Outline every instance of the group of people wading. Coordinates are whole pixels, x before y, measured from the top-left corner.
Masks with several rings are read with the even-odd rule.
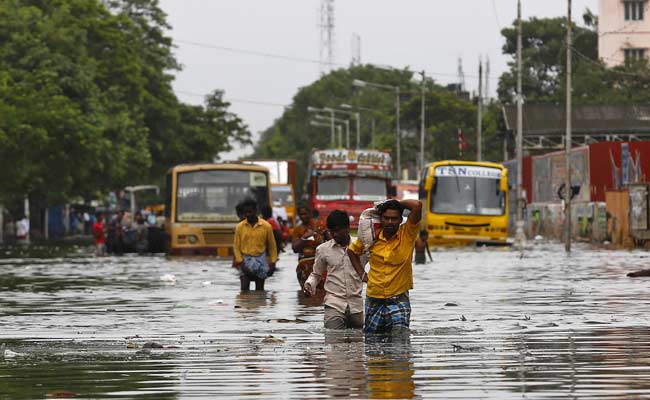
[[[307,206],[299,206],[298,212],[301,222],[292,232],[292,249],[298,255],[297,278],[306,296],[314,296],[318,290],[324,290],[324,326],[329,329],[362,328],[367,333],[391,333],[409,329],[411,312],[409,290],[413,288],[412,255],[419,233],[422,205],[418,200],[396,200],[390,199],[376,205],[375,209],[380,221],[370,245],[357,238],[353,243],[350,236],[350,220],[346,211],[336,210],[328,215],[325,223],[317,219]],[[235,231],[233,267],[239,270],[242,291],[250,290],[251,281],[255,282],[257,290],[264,290],[264,279],[274,274],[278,251],[271,225],[258,216],[258,207],[254,200],[248,199],[237,205],[242,218]],[[367,282],[365,308],[362,296],[362,284]],[[402,223],[404,210],[410,210],[406,222]],[[364,269],[365,259],[369,262],[370,268],[367,274]]]

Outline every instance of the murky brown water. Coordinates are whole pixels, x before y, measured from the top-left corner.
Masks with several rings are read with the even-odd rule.
[[[238,280],[226,261],[171,261],[161,257],[92,258],[85,255],[82,249],[61,254],[40,249],[39,258],[3,249],[0,261],[0,342],[5,343],[4,358],[0,354],[0,399],[28,399],[74,393],[77,398],[188,398],[192,397],[289,398],[357,397],[362,398],[650,398],[650,339],[648,306],[650,278],[627,278],[626,272],[650,267],[647,252],[597,251],[579,247],[568,259],[559,245],[540,245],[520,258],[519,253],[498,249],[462,249],[434,253],[435,263],[415,267],[415,288],[410,295],[413,307],[412,328],[410,338],[364,338],[360,332],[326,332],[322,327],[322,306],[300,296],[294,274],[295,255],[283,255],[277,275],[267,281],[267,292],[240,294]],[[166,348],[142,349],[146,342],[157,342]],[[160,281],[164,274],[174,274],[176,283]]]

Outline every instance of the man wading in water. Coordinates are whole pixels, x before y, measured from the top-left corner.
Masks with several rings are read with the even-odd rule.
[[[241,291],[250,291],[250,282],[254,279],[256,290],[264,290],[265,279],[273,274],[277,260],[277,249],[272,227],[268,222],[258,217],[258,210],[257,203],[252,199],[247,199],[237,205],[236,209],[240,210],[244,219],[236,226],[233,251],[234,255],[233,267],[238,268],[240,272]]]
[[[412,265],[412,256],[421,218],[422,202],[415,200],[388,200],[376,206],[380,217],[380,224],[378,237],[369,249],[370,259],[370,268],[366,293],[364,333],[390,333],[409,329],[411,310],[408,291],[413,288]],[[347,249],[350,259],[356,269],[362,268],[359,257],[364,251],[364,244],[358,239]],[[400,226],[404,209],[411,210],[406,223]]]
[[[318,221],[313,218],[312,210],[303,204],[298,207],[298,214],[302,223],[294,228],[292,236],[292,248],[294,253],[298,253],[298,265],[296,269],[297,278],[301,289],[303,288],[306,281],[312,272],[315,258],[316,248],[326,240],[326,228],[322,221]],[[318,288],[322,289],[322,283]]]
[[[362,329],[363,323],[362,278],[365,273],[362,268],[355,270],[347,253],[347,247],[350,243],[349,226],[349,217],[346,211],[335,210],[327,216],[327,227],[332,239],[317,247],[313,271],[304,285],[304,291],[307,296],[313,296],[316,292],[316,287],[326,274],[327,278],[324,287],[326,294],[324,300],[324,327],[330,329],[343,329],[347,328]]]

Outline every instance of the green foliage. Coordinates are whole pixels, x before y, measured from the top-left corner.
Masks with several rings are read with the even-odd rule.
[[[650,69],[646,60],[631,62],[612,68],[607,68],[603,61],[598,58],[598,35],[597,30],[598,18],[588,10],[583,15],[584,27],[574,25],[573,33],[572,60],[573,99],[576,104],[623,104],[646,103],[650,100]],[[522,89],[526,101],[530,103],[563,103],[565,99],[566,73],[566,20],[562,18],[532,18],[522,23],[523,50]],[[516,25],[502,30],[506,42],[503,48],[504,54],[511,55],[510,69],[500,77],[498,92],[500,101],[505,104],[513,103],[516,87]]]
[[[82,197],[89,199],[101,193],[128,185],[156,181],[168,167],[177,163],[213,159],[217,152],[230,149],[230,141],[250,142],[250,133],[241,120],[227,110],[229,104],[223,101],[223,93],[219,91],[207,96],[205,106],[191,106],[180,103],[172,91],[173,71],[179,68],[171,50],[173,41],[164,34],[169,27],[157,0],[116,0],[105,2],[97,0],[5,0],[0,5],[0,157],[2,161],[0,201],[10,202],[26,195],[37,198],[44,204]]]
[[[312,149],[330,148],[330,128],[309,125],[315,114],[308,111],[308,107],[322,108],[329,107],[340,109],[343,103],[375,110],[361,112],[361,148],[389,149],[395,161],[396,127],[396,90],[365,87],[359,88],[352,85],[355,79],[391,86],[400,86],[402,142],[402,167],[410,169],[414,178],[420,146],[421,82],[413,80],[415,74],[408,70],[388,70],[366,65],[336,70],[308,86],[301,88],[294,97],[292,105],[264,132],[255,150],[255,156],[262,158],[294,159],[298,161],[299,179],[302,183],[307,172],[309,155]],[[431,80],[427,80],[425,104],[425,161],[459,158],[457,132],[461,128],[470,146],[463,155],[464,159],[475,159],[476,117],[476,105],[459,97]],[[485,154],[499,154],[500,144],[496,143],[496,150],[490,153],[487,149],[493,145],[497,125],[493,122],[485,132]],[[356,135],[354,118],[337,113],[337,118],[349,118],[351,125],[351,144],[353,147]],[[371,120],[375,119],[375,138],[372,144]]]

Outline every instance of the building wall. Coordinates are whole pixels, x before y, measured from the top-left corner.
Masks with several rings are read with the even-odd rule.
[[[624,48],[644,48],[646,57],[650,56],[650,1],[644,0],[644,19],[640,21],[626,21],[624,11],[624,0],[600,0],[599,5],[599,57],[610,67],[622,64],[624,61]]]

